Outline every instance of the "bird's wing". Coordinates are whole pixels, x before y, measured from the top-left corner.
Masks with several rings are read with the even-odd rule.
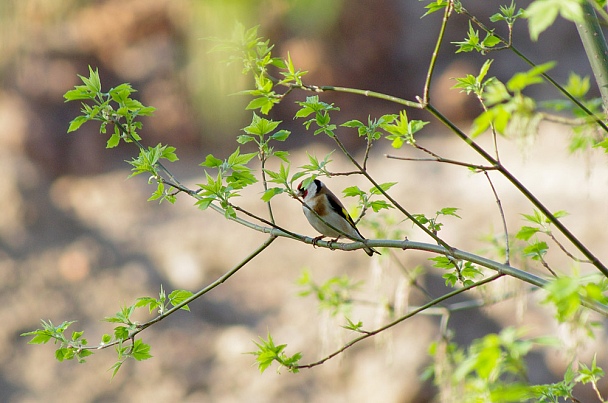
[[[353,220],[348,213],[348,212],[339,200],[335,197],[329,197],[329,195],[325,195],[333,209],[349,223],[355,230],[361,238],[363,238],[357,228]],[[328,191],[332,196],[331,192]]]

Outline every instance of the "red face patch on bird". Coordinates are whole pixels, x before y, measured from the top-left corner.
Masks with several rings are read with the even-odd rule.
[[[297,188],[298,194],[300,197],[305,198],[308,192],[307,189],[302,188],[304,181],[300,182]]]

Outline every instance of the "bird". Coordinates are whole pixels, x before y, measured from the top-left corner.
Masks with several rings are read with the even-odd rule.
[[[340,237],[345,236],[353,240],[358,241],[365,242],[365,238],[361,235],[354,222],[341,202],[327,187],[324,183],[317,179],[313,179],[305,188],[303,180],[297,187],[297,195],[303,199],[303,211],[308,221],[312,227],[323,235],[313,238],[313,245],[324,237],[333,237],[332,242],[336,242]],[[376,250],[367,246],[363,250],[371,257],[375,253],[380,254]]]

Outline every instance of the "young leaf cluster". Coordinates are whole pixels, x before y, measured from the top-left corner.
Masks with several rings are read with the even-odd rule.
[[[110,89],[107,93],[102,92],[102,88],[98,70],[89,66],[89,78],[79,75],[83,85],[76,85],[73,90],[67,91],[64,95],[65,102],[80,100],[82,105],[81,114],[71,121],[68,129],[68,133],[76,131],[85,123],[92,120],[101,122],[100,133],[106,133],[108,124],[114,124],[114,130],[106,145],[107,148],[117,147],[121,139],[126,142],[139,141],[141,139],[137,132],[142,126],[141,122],[137,120],[140,116],[151,116],[155,108],[143,105],[140,101],[131,98],[131,94],[137,91],[129,84],[125,83]]]
[[[393,148],[399,149],[405,144],[414,145],[415,141],[414,134],[422,129],[425,125],[429,123],[428,121],[414,120],[409,120],[406,111],[402,110],[398,117],[395,115],[388,115],[388,117],[384,119],[381,128],[390,134],[385,138],[393,143],[391,143]]]
[[[205,169],[205,174],[207,183],[203,184],[199,184],[200,190],[199,194],[201,197],[195,204],[203,210],[207,209],[211,203],[218,202],[223,210],[226,217],[232,218],[236,217],[236,212],[230,201],[231,198],[239,196],[239,191],[247,186],[257,182],[257,180],[252,169],[246,166],[249,161],[259,154],[253,153],[241,154],[239,146],[226,160],[220,160],[209,153],[201,166],[218,170],[215,176],[210,175]]]
[[[456,260],[446,256],[436,256],[428,259],[434,262],[433,266],[440,269],[449,270],[448,272],[442,275],[447,286],[453,287],[460,282],[465,287],[473,285],[476,278],[484,274],[472,263],[468,261]]]
[[[302,124],[306,127],[307,131],[313,123],[319,128],[314,131],[314,136],[323,133],[330,137],[334,137],[335,135],[336,125],[330,123],[331,119],[330,116],[330,112],[340,110],[340,108],[336,107],[332,104],[329,104],[319,100],[319,96],[306,97],[306,101],[298,101],[297,103],[301,108],[295,113],[295,118],[306,118],[313,114],[313,118],[307,120]]]
[[[185,290],[178,289],[173,291],[167,296],[162,286],[159,293],[159,298],[147,297],[142,297],[138,298],[135,307],[138,308],[148,306],[150,314],[151,313],[156,310],[159,315],[165,314],[168,309],[179,305],[192,296],[192,292]],[[188,305],[184,305],[179,308],[186,311],[190,311]]]
[[[423,214],[413,214],[413,217],[421,224],[427,226],[428,230],[435,234],[439,232],[443,226],[443,223],[439,222],[439,217],[444,216],[451,216],[461,218],[457,213],[459,209],[455,207],[446,207],[436,212],[434,217],[428,217]]]
[[[258,364],[258,368],[262,374],[273,362],[277,362],[279,365],[278,372],[282,366],[283,367],[287,368],[290,372],[295,373],[299,372],[297,365],[302,356],[301,353],[296,353],[292,356],[288,356],[284,353],[284,349],[288,346],[285,344],[279,345],[275,345],[274,341],[269,333],[266,340],[260,337],[260,343],[254,342],[258,349],[259,350],[249,353],[256,356],[256,360]]]
[[[463,41],[457,42],[453,42],[457,47],[456,53],[476,51],[484,54],[502,41],[491,33],[487,33],[482,41],[479,35],[479,31],[475,30],[469,21],[469,27],[468,34],[467,38]]]
[[[88,340],[83,337],[84,331],[74,331],[71,336],[67,336],[65,333],[69,326],[76,322],[72,321],[65,321],[56,327],[51,321],[47,321],[41,320],[43,328],[20,334],[25,337],[34,336],[27,344],[45,344],[52,340],[60,346],[55,351],[55,358],[60,362],[75,359],[80,363],[84,363],[86,357],[92,354],[91,350],[87,348]]]

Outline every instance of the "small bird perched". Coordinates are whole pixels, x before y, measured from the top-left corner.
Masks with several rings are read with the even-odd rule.
[[[304,189],[302,181],[297,188],[298,194],[306,205],[303,205],[303,211],[311,226],[322,234],[313,240],[313,245],[322,238],[327,237],[335,237],[330,242],[336,242],[340,237],[345,236],[356,241],[365,241],[365,239],[356,227],[354,222],[338,198],[319,180],[315,179]],[[374,249],[370,247],[365,247],[364,251],[370,256],[378,252]],[[338,230],[331,228],[330,225]]]

